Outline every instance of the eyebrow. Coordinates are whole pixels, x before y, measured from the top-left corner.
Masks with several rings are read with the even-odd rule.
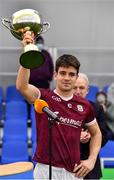
[[[84,88],[86,87],[82,85],[82,86],[77,87],[76,85],[74,88],[74,89],[79,88]]]

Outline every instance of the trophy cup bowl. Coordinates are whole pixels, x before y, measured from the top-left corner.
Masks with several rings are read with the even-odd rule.
[[[38,12],[38,11],[31,9],[23,9],[18,11],[13,14],[10,20],[4,19],[2,19],[2,24],[7,28],[8,28],[14,37],[20,40],[23,40],[23,36],[27,31],[31,31],[31,33],[34,33],[34,37],[36,38],[38,36],[42,33],[46,32],[49,28],[50,26],[51,25],[47,22],[42,23],[41,20],[40,16]],[[21,54],[20,59],[20,64],[24,67],[30,69],[36,68],[41,66],[44,62],[45,60],[41,52],[36,45],[32,43],[27,43],[29,44],[25,45],[23,54]],[[7,22],[8,24],[8,25],[6,24]]]

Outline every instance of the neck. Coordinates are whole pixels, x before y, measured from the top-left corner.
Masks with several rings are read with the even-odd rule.
[[[64,92],[57,88],[54,90],[59,96],[68,97],[69,97],[73,95],[72,90],[71,92],[67,91],[64,91]]]

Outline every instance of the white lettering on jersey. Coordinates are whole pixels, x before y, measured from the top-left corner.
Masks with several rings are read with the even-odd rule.
[[[72,126],[77,128],[78,127],[76,126],[81,127],[82,123],[82,121],[80,121],[72,119],[60,117],[60,122],[64,124]]]
[[[61,117],[63,116],[59,117],[60,122],[57,122],[58,125],[62,124],[74,127],[76,128],[81,127],[83,120],[78,121],[80,120],[71,119],[66,117]],[[59,115],[59,112],[58,111],[54,111],[55,114]]]
[[[52,99],[56,101],[61,102],[61,98],[60,98],[56,96],[52,96]]]

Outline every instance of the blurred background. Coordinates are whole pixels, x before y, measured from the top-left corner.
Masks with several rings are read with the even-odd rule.
[[[53,59],[53,63],[61,54],[71,54],[77,57],[81,63],[81,72],[87,74],[91,85],[96,86],[100,89],[102,89],[106,86],[114,82],[114,0],[3,0],[5,1],[0,0],[0,19],[5,18],[12,20],[12,14],[22,9],[34,9],[39,12],[42,22],[47,21],[50,23],[51,27],[47,32],[42,35],[45,40],[45,44]],[[36,139],[35,134],[35,119],[33,106],[29,106],[23,97],[15,90],[15,82],[19,65],[19,58],[23,50],[21,41],[15,38],[8,29],[3,26],[0,21],[0,84],[1,88],[0,112],[0,160],[2,164],[22,160],[31,161],[36,144],[35,143]],[[111,141],[106,147],[108,150],[105,155],[101,156],[101,160],[102,168],[106,167],[103,160],[111,159],[107,167],[114,167],[114,152],[110,153],[114,144],[114,140],[112,145]],[[21,157],[20,159],[15,159],[20,156],[16,155],[14,159],[10,159],[18,149],[25,149],[25,157]],[[104,176],[108,179],[114,179],[114,174],[109,172],[107,177],[108,169],[105,169]],[[13,127],[18,134],[10,136],[12,131],[9,127]],[[51,83],[51,88],[53,89],[55,85],[53,80]],[[13,145],[8,143],[12,140],[13,140]],[[11,123],[7,120],[13,120],[13,124]],[[12,150],[13,147],[14,151],[10,151],[8,149]],[[20,108],[23,112],[19,112]],[[24,133],[24,137],[20,136]],[[18,125],[18,130],[15,129]],[[11,95],[11,89],[13,89],[12,93]],[[93,99],[93,92],[91,96]],[[22,119],[21,123],[18,122]],[[26,144],[22,143],[26,142]],[[8,154],[4,151],[8,152]]]
[[[105,84],[113,82],[114,72],[114,23],[114,0],[31,0],[5,0],[0,2],[0,18],[6,18],[10,20],[12,18],[12,14],[17,11],[26,8],[34,9],[38,11],[41,15],[42,21],[49,21],[51,26],[48,32],[44,33],[43,36],[45,40],[45,43],[52,55],[54,61],[59,56],[64,53],[68,53],[73,54],[77,56],[81,63],[81,71],[88,75],[91,83],[99,85],[101,89]],[[22,49],[21,41],[12,36],[9,30],[7,29],[1,24],[0,29],[0,84],[5,88],[8,84],[15,83],[15,79],[17,71],[19,64],[19,57],[21,53]]]

